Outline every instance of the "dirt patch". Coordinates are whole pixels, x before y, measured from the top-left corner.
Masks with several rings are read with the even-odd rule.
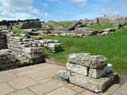
[[[127,82],[127,74],[119,74],[120,78],[120,85],[125,84],[123,83]]]
[[[60,65],[65,67],[66,65],[66,64],[54,58],[50,58],[46,59],[46,62],[51,64],[55,64]]]

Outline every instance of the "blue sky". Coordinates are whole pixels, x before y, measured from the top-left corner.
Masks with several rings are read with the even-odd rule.
[[[115,16],[113,15],[123,16],[127,16],[127,0],[0,0],[0,20],[4,20],[4,19],[8,20],[13,19],[25,19],[34,18],[38,18],[42,20],[75,20],[87,18],[93,18],[105,15],[105,14],[108,15]]]

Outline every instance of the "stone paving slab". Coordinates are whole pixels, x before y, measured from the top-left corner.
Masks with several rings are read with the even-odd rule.
[[[31,79],[32,78],[24,77],[19,77],[14,80],[12,80],[8,82],[13,88],[18,89],[22,89],[28,87],[37,83],[37,82]]]
[[[14,92],[10,94],[7,95],[37,95],[27,89],[22,89],[24,90],[20,90],[16,92]]]
[[[83,88],[81,88],[72,84],[69,84],[60,80],[59,80],[56,78],[53,77],[56,76],[59,70],[64,69],[66,69],[62,66],[54,64],[44,63],[45,64],[41,64],[24,67],[10,70],[6,71],[0,72],[0,95],[127,95],[127,82],[121,86],[122,85],[116,84],[114,85],[110,88],[104,93],[97,94],[89,91]]]
[[[0,83],[0,95],[4,95],[14,91],[14,89],[10,87],[7,83]]]
[[[63,85],[55,81],[52,81],[44,84],[42,84],[40,83],[31,87],[29,87],[29,89],[38,95],[43,95],[56,89],[60,88],[60,87]]]
[[[16,75],[14,74],[9,71],[4,71],[0,72],[0,82],[8,82],[6,81],[12,80],[16,78]]]
[[[59,88],[45,95],[75,95],[77,92],[70,89],[68,88],[63,87]]]

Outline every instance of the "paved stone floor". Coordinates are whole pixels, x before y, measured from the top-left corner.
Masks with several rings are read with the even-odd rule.
[[[117,84],[114,85],[104,93],[98,94],[96,94],[84,89],[77,86],[71,85],[73,84],[68,84],[59,80],[58,80],[53,76],[57,75],[57,72],[62,69],[64,69],[64,67],[59,65],[53,64],[52,64],[45,63],[41,64],[25,67],[15,69],[6,71],[0,72],[0,95],[127,95],[127,83],[121,86]]]

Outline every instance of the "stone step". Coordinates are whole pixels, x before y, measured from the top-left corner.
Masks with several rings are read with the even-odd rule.
[[[118,74],[114,73],[110,74],[105,77],[97,79],[91,78],[87,76],[83,76],[83,75],[77,73],[73,73],[69,71],[65,70],[64,72],[64,70],[60,72],[60,77],[64,80],[65,80],[71,83],[87,89],[94,92],[99,93],[99,92],[103,92],[112,84],[113,84],[114,81],[118,80],[119,76],[118,78]]]

